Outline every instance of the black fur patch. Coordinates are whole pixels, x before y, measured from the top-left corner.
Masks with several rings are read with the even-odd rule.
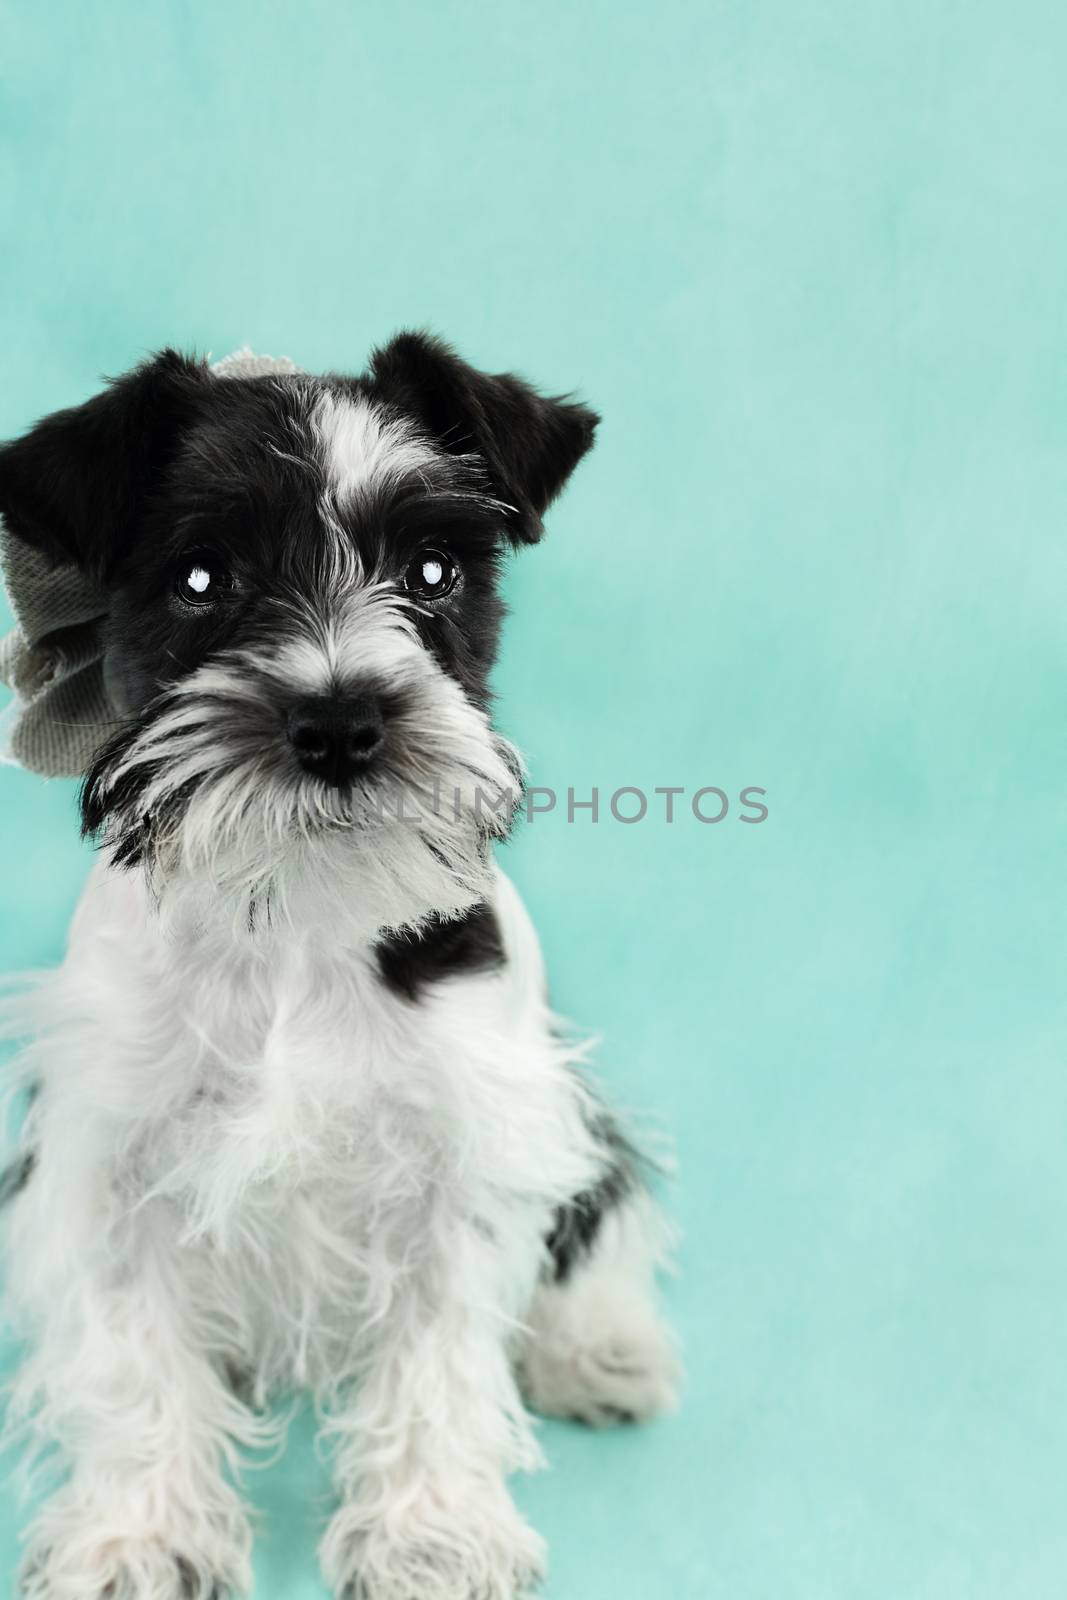
[[[5,1206],[21,1193],[28,1183],[35,1169],[37,1160],[35,1151],[29,1150],[12,1161],[0,1174],[0,1208]]]
[[[177,1554],[174,1558],[182,1596],[194,1600],[224,1600],[227,1593],[220,1581],[213,1581],[210,1574],[202,1574],[189,1559]]]
[[[506,958],[496,916],[488,905],[482,903],[456,919],[435,921],[419,933],[398,933],[389,936],[377,945],[376,953],[381,977],[388,988],[411,1001],[417,1001],[427,986],[444,979],[492,970],[501,966]]]
[[[602,1176],[592,1188],[579,1194],[556,1211],[552,1228],[546,1239],[553,1279],[560,1284],[566,1281],[576,1265],[592,1251],[601,1229],[605,1215],[640,1187],[641,1156],[606,1112],[601,1112],[592,1129],[603,1148],[605,1164]]]

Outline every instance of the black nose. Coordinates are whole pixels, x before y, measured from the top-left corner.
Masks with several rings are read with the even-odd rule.
[[[372,694],[352,698],[312,697],[297,702],[288,713],[287,730],[289,741],[303,768],[327,782],[342,785],[367,768],[384,742],[384,721],[379,701]]]

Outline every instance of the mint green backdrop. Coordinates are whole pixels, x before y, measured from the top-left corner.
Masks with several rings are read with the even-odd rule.
[[[1067,1098],[1062,1025],[1064,523],[1067,519],[1067,233],[1063,181],[1067,24],[1056,0],[695,0],[405,4],[24,0],[4,6],[0,435],[10,434],[166,341],[220,355],[244,342],[311,367],[360,367],[369,345],[403,324],[430,324],[477,362],[585,393],[605,414],[600,445],[552,516],[548,541],[513,564],[499,712],[544,785],[766,787],[766,824],[540,819],[504,852],[542,927],[559,1006],[602,1035],[601,1068],[620,1099],[656,1112],[677,1145],[681,1275],[669,1299],[688,1354],[689,1387],[678,1419],[608,1437],[545,1426],[551,1470],[516,1487],[552,1547],[551,1600],[1059,1600],[1067,1591]],[[55,960],[88,858],[75,839],[72,787],[2,771],[2,967]],[[251,1481],[263,1517],[257,1596],[320,1596],[312,1553],[327,1484],[303,1422],[283,1465]],[[0,1569],[12,1570],[23,1512],[4,1499]]]

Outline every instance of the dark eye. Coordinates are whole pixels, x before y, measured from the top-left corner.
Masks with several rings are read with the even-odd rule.
[[[191,606],[204,607],[212,605],[235,589],[234,577],[221,558],[210,552],[200,552],[184,557],[178,567],[176,577],[176,591],[180,598]]]
[[[404,581],[407,590],[421,599],[436,599],[447,595],[454,587],[458,574],[457,566],[446,553],[436,549],[425,549],[416,556],[407,569]]]

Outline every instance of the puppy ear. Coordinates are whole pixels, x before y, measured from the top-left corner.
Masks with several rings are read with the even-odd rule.
[[[599,417],[591,409],[567,399],[543,397],[524,381],[510,374],[485,374],[462,361],[448,345],[424,332],[403,332],[372,355],[370,369],[376,389],[387,402],[412,415],[450,454],[478,453],[486,465],[493,490],[510,508],[507,532],[515,542],[535,543],[543,534],[542,515],[591,446]]]
[[[47,416],[20,439],[0,446],[0,511],[10,532],[57,563],[73,563],[101,579],[129,539],[141,505],[168,464],[183,429],[194,417],[198,393],[207,378],[207,367],[167,349],[109,385],[107,390],[83,404]]]

